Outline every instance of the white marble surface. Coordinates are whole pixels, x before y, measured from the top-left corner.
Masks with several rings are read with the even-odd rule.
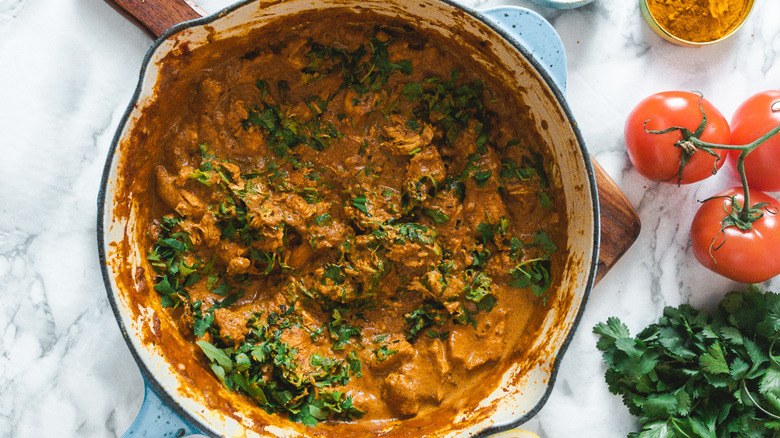
[[[96,198],[105,159],[113,133],[136,85],[140,63],[152,40],[102,0],[0,0],[0,229],[0,437],[117,437],[132,423],[143,398],[142,380],[111,313],[99,270],[96,247]],[[524,427],[546,438],[591,437],[623,437],[636,426],[618,397],[608,394],[592,325],[613,315],[620,316],[634,332],[657,319],[664,306],[688,302],[707,308],[737,285],[705,270],[694,260],[687,235],[697,202],[731,184],[723,174],[701,184],[683,187],[647,182],[630,168],[623,144],[623,122],[630,109],[644,96],[667,89],[702,91],[728,118],[742,99],[757,91],[777,87],[780,82],[780,1],[756,0],[756,9],[743,29],[728,41],[700,49],[678,47],[661,40],[644,24],[636,0],[598,0],[580,9],[561,11],[543,8],[523,0],[508,1],[463,1],[470,6],[483,7],[509,3],[529,7],[548,17],[562,37],[568,56],[568,100],[592,154],[618,183],[639,212],[644,226],[638,240],[613,270],[594,288],[579,329],[561,365],[555,388],[544,409]],[[228,4],[229,0],[202,0],[202,8],[211,13]]]

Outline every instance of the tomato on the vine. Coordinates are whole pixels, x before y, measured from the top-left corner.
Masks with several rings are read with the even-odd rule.
[[[742,145],[750,143],[780,125],[780,90],[768,90],[754,95],[743,102],[733,114],[731,124],[731,138],[729,144]],[[750,187],[762,191],[780,191],[780,136],[775,135],[750,153],[745,159],[744,163],[745,173]],[[730,151],[728,160],[732,169],[732,175],[739,177],[736,171],[736,164],[740,151]]]
[[[754,206],[760,203],[766,203],[760,210],[764,215],[752,223],[749,229],[744,231],[736,226],[723,226],[723,221],[729,213],[736,211],[732,203],[732,196],[740,206],[744,203],[743,187],[734,187],[706,200],[699,209],[694,217],[691,229],[692,248],[695,256],[701,264],[713,271],[730,279],[745,283],[760,283],[780,274],[780,258],[776,255],[780,246],[780,202],[763,192],[750,190],[750,203]]]
[[[685,184],[702,180],[710,176],[725,163],[725,153],[721,159],[704,151],[695,150],[680,174],[680,166],[684,151],[674,144],[683,138],[679,131],[660,134],[654,134],[646,131],[658,131],[673,127],[683,127],[694,133],[702,122],[702,110],[706,116],[706,126],[699,138],[706,143],[727,144],[731,133],[727,120],[711,103],[698,94],[690,92],[668,91],[652,95],[641,101],[630,114],[625,125],[625,138],[628,155],[633,165],[640,174],[649,179],[656,181]]]

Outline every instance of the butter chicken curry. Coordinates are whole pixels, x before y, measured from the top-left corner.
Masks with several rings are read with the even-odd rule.
[[[493,392],[510,363],[523,359],[560,280],[566,243],[562,193],[555,169],[535,131],[520,90],[495,80],[487,69],[460,52],[456,43],[382,17],[343,14],[322,19],[312,16],[192,50],[183,47],[168,57],[154,107],[142,122],[135,141],[145,142],[151,158],[133,164],[149,181],[146,243],[156,291],[168,316],[202,351],[202,361],[226,387],[253,399],[258,407],[309,426],[324,421],[384,421],[427,415],[444,406],[457,406]]]

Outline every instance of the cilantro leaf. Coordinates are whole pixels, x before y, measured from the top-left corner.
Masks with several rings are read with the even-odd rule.
[[[431,209],[427,208],[423,210],[423,214],[431,218],[436,225],[440,225],[445,223],[449,220],[449,216],[440,210],[436,209]]]
[[[196,343],[210,360],[217,363],[227,371],[231,371],[233,367],[233,363],[229,356],[221,349],[217,348],[212,344],[206,341],[197,341]]]
[[[352,199],[352,205],[360,211],[366,214],[368,214],[368,210],[366,204],[366,197],[365,195],[361,195]]]
[[[699,357],[699,364],[704,371],[714,374],[725,373],[729,373],[729,368],[724,356],[722,349],[718,342],[707,348],[707,352]]]

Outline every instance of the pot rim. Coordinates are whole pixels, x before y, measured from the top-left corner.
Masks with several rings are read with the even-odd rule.
[[[136,348],[120,313],[120,305],[117,301],[116,294],[111,284],[112,275],[108,267],[108,252],[105,246],[106,231],[104,226],[109,178],[115,156],[125,128],[139,100],[147,70],[156,51],[172,36],[186,29],[214,22],[236,10],[261,0],[242,0],[203,17],[179,23],[169,28],[153,42],[143,58],[138,83],[127,107],[118,124],[107,155],[97,199],[97,236],[99,262],[110,305],[123,336],[146,384],[160,397],[163,402],[185,421],[194,425],[203,433],[215,438],[221,437],[209,424],[203,422],[180,405],[149,369]],[[459,10],[488,27],[506,41],[530,63],[549,88],[571,127],[578,144],[589,183],[591,203],[593,207],[593,246],[588,267],[587,279],[583,287],[583,294],[570,328],[557,351],[556,356],[550,367],[550,373],[544,393],[537,403],[523,415],[506,423],[493,425],[478,432],[474,437],[478,438],[513,429],[526,422],[541,410],[551,394],[562,359],[578,327],[595,280],[600,244],[600,208],[598,200],[598,189],[592,162],[585,143],[562,89],[557,85],[548,71],[532,54],[528,47],[509,32],[505,31],[495,22],[478,11],[460,4],[453,0],[433,0]]]

